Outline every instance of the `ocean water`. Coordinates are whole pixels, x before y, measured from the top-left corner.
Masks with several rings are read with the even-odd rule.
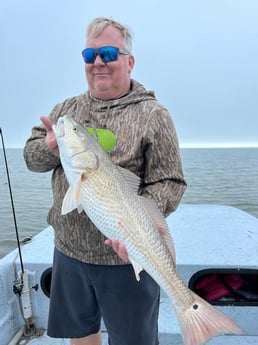
[[[215,204],[232,206],[243,210],[258,218],[258,148],[226,148],[208,149],[181,149],[181,153],[184,173],[188,186],[181,203],[188,204]],[[6,153],[10,178],[16,221],[20,240],[36,234],[48,226],[46,219],[49,208],[52,202],[52,194],[50,185],[51,173],[34,173],[27,170],[24,162],[22,149],[7,149]],[[8,182],[2,149],[0,149],[0,258],[16,247],[16,236]]]

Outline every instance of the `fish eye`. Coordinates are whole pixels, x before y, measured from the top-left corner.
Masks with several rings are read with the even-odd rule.
[[[77,132],[77,127],[75,125],[73,128],[74,133],[75,132]]]

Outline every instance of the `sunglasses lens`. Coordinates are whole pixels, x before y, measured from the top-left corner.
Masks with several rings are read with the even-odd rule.
[[[96,54],[95,49],[91,48],[87,48],[83,50],[82,53],[83,58],[86,64],[90,64],[94,63],[96,56]]]
[[[115,47],[109,46],[105,46],[97,49],[91,48],[87,48],[82,51],[82,55],[85,63],[88,64],[93,64],[95,61],[97,55],[99,55],[102,61],[106,63],[109,62],[116,61],[118,58],[119,49]]]
[[[118,49],[114,47],[110,46],[107,46],[99,48],[99,54],[103,62],[109,62],[116,61],[118,58]]]

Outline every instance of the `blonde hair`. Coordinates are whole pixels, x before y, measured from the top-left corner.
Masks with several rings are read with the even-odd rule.
[[[131,54],[132,50],[132,34],[130,28],[110,18],[100,17],[93,19],[91,23],[89,24],[86,35],[87,39],[91,37],[95,38],[99,36],[103,31],[106,27],[110,26],[114,27],[120,31],[123,37],[125,46],[124,48],[128,50]]]

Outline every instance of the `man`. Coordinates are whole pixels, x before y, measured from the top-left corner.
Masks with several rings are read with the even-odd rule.
[[[56,123],[58,118],[69,113],[82,125],[111,130],[116,138],[116,144],[109,154],[114,163],[130,170],[141,178],[139,193],[146,197],[154,199],[161,211],[166,216],[176,209],[186,187],[183,175],[176,132],[169,113],[156,99],[153,92],[148,91],[139,83],[131,78],[134,62],[131,44],[131,35],[128,28],[117,22],[107,18],[95,18],[88,27],[86,47],[82,53],[85,63],[85,70],[89,90],[79,96],[70,98],[54,107],[49,117],[41,117],[43,125],[34,127],[24,149],[24,155],[27,166],[32,171],[43,172],[52,170],[53,205],[49,212],[48,221],[55,229],[55,249],[52,276],[48,332],[49,336],[60,338],[71,338],[71,345],[101,345],[100,320],[103,317],[109,336],[110,345],[155,345],[159,343],[157,326],[160,288],[146,272],[141,272],[141,280],[137,282],[127,256],[126,248],[115,239],[106,239],[95,227],[84,212],[80,214],[74,211],[66,215],[61,215],[61,205],[68,186],[59,158],[58,147],[52,129],[52,123]]]

